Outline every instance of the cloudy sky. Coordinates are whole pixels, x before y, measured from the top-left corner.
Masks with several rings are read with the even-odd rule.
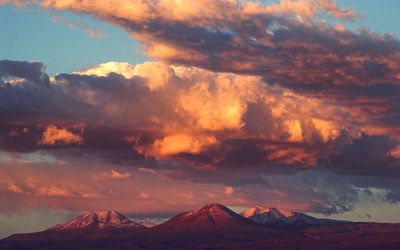
[[[168,217],[179,212],[198,208],[207,203],[216,202],[235,207],[248,207],[256,204],[357,221],[400,222],[400,52],[399,1],[325,0],[238,1],[234,0],[130,0],[122,1],[102,0],[0,0],[0,93],[0,237],[13,233],[39,230],[61,222],[84,210],[113,209],[133,217]]]

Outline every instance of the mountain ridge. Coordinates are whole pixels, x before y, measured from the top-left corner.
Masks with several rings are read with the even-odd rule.
[[[307,215],[276,208],[270,208],[259,206],[251,208],[239,215],[227,207],[217,203],[211,203],[197,210],[181,213],[159,225],[149,228],[131,220],[116,211],[108,210],[99,210],[85,213],[63,224],[57,225],[41,232],[22,234],[16,234],[0,240],[0,249],[28,249],[32,250],[53,249],[217,249],[291,249],[295,247],[301,249],[347,249],[362,248],[397,249],[400,244],[400,224],[370,223],[363,223],[349,222],[316,224],[310,223],[305,226],[283,226],[278,223],[257,223],[249,218],[255,215],[264,215],[271,214],[280,219],[291,219]],[[312,219],[326,221],[308,216]]]

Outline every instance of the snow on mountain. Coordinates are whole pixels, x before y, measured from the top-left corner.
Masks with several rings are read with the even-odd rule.
[[[49,229],[53,231],[66,230],[92,229],[117,228],[145,228],[145,226],[130,220],[118,212],[109,210],[98,210],[100,211],[86,212],[79,216],[71,220],[64,224],[57,225]]]
[[[338,223],[338,221],[323,219],[318,219],[307,215],[302,213],[292,212],[282,209],[271,207],[255,206],[241,213],[242,216],[259,224],[264,225],[279,225],[284,226],[288,225],[301,226],[329,225],[333,224]]]
[[[282,218],[288,218],[294,216],[295,214],[289,211],[282,209],[273,208],[260,206],[255,206],[241,213],[242,216],[260,224],[265,224],[274,222]]]

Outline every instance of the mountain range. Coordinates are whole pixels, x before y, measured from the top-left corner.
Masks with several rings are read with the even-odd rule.
[[[16,234],[0,240],[0,249],[294,249],[400,249],[400,224],[372,223],[363,223],[322,219],[315,218],[302,213],[292,212],[281,209],[258,206],[250,208],[239,214],[220,204],[209,204],[196,211],[184,212],[159,225],[149,227],[134,221],[115,211],[99,211],[87,212],[63,224],[57,225],[41,232],[34,233]]]

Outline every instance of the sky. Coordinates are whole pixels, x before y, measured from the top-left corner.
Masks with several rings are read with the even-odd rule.
[[[0,0],[0,29],[3,35],[0,44],[0,238],[13,233],[42,230],[87,210],[113,209],[134,218],[169,217],[180,212],[197,209],[208,203],[217,202],[239,210],[258,204],[309,213],[316,216],[359,221],[400,222],[400,97],[400,52],[399,1],[347,0],[292,0],[270,1],[200,0],[118,1],[38,0],[32,1]]]

